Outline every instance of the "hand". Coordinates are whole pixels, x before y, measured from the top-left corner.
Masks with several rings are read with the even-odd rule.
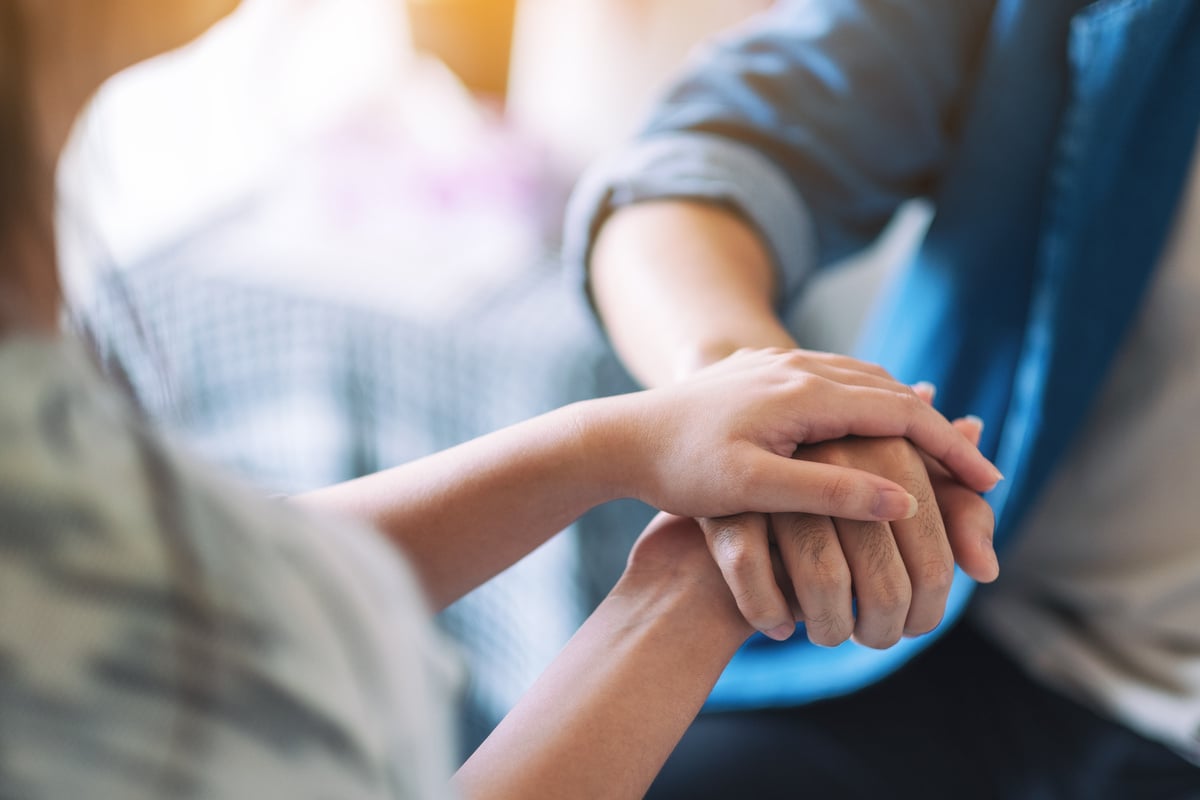
[[[728,629],[739,645],[755,631],[741,614],[720,571],[710,555],[703,534],[694,518],[660,513],[647,526],[631,550],[624,573],[614,592],[618,594],[641,591],[676,590],[695,591],[698,603],[713,614],[710,622],[718,622]]]
[[[920,500],[916,517],[889,523],[855,521],[810,514],[745,514],[730,518],[700,520],[711,550],[738,599],[740,610],[755,627],[778,639],[787,638],[794,629],[792,618],[805,620],[808,637],[815,643],[833,647],[852,635],[865,646],[888,647],[903,635],[917,635],[933,629],[941,621],[956,562],[977,581],[993,581],[999,569],[990,543],[994,521],[988,503],[902,439],[851,439],[800,448],[797,457],[836,464],[851,464],[896,479]],[[793,588],[800,607],[799,616],[792,613],[769,560],[772,542],[788,574],[784,588]],[[982,423],[968,418],[954,424],[973,443],[978,441]],[[852,591],[858,605],[857,620],[851,609]]]
[[[905,486],[855,466],[792,459],[797,446],[848,437],[905,437],[937,460],[955,479],[978,491],[990,489],[1001,476],[969,441],[909,387],[894,380],[883,370],[846,357],[771,349],[741,351],[670,387],[626,396],[618,401],[638,406],[615,418],[626,431],[603,457],[620,466],[628,493],[671,513],[700,517],[721,517],[750,510],[800,512],[869,521],[894,520],[914,516],[919,505]]]

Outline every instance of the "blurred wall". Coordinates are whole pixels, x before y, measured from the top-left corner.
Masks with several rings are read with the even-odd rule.
[[[772,4],[769,0],[521,0],[518,10],[507,108],[516,124],[546,142],[564,174],[577,174],[589,161],[631,136],[655,97],[682,66],[694,46]]]
[[[62,254],[68,284],[87,282],[86,262],[99,244],[114,262],[130,263],[183,239],[287,166],[294,146],[391,82],[410,52],[406,19],[397,0],[244,0],[236,12],[191,45],[124,71],[104,85],[78,124],[60,168]]]
[[[463,82],[469,89],[482,95],[502,99],[507,89],[510,58],[517,0],[407,0],[406,4],[413,44],[415,50],[439,57]]]

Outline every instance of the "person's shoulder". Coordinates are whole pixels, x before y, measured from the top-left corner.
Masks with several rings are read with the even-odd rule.
[[[395,553],[371,532],[310,518],[280,501],[268,499],[187,456],[144,425],[130,403],[96,374],[80,349],[61,343],[24,341],[0,343],[0,507],[0,733],[6,752],[0,759],[0,795],[14,775],[34,786],[55,787],[54,796],[122,796],[125,789],[169,778],[201,795],[244,794],[256,779],[280,787],[322,786],[332,795],[362,796],[398,780],[393,771],[429,772],[402,759],[403,724],[380,725],[368,712],[403,721],[406,703],[432,716],[451,688],[432,685],[429,665],[446,659],[411,576]],[[448,747],[447,737],[426,746],[429,754]]]

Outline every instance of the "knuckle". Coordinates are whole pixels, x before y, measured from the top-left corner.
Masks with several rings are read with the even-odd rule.
[[[867,364],[868,371],[877,376],[884,379],[894,381],[896,380],[892,373],[877,363],[869,362]]]
[[[857,370],[877,377],[891,381],[896,381],[891,373],[877,363],[858,359],[848,358],[848,365]]]
[[[870,606],[877,613],[890,618],[898,616],[902,618],[906,616],[911,602],[911,588],[905,579],[888,576],[875,584],[872,588],[870,599]]]
[[[798,366],[788,377],[787,383],[784,388],[787,393],[799,397],[813,396],[818,397],[828,389],[831,382],[827,379]]]
[[[861,611],[856,624],[853,636],[857,642],[873,649],[886,649],[896,644],[903,637],[906,616],[896,616],[882,615],[875,611]]]
[[[827,517],[809,514],[794,514],[786,517],[786,522],[777,531],[777,538],[782,539],[784,544],[789,545],[800,555],[808,557],[822,554],[827,548],[830,539],[826,534],[830,523]]]
[[[809,367],[813,361],[812,354],[799,349],[791,349],[789,350],[777,349],[776,352],[781,361],[791,368],[807,372]]]
[[[850,569],[830,527],[829,518],[812,515],[801,515],[790,521],[784,531],[781,549],[790,565],[796,570],[795,574],[803,576],[802,585],[797,587],[798,595],[802,592],[817,597],[830,598],[849,588],[852,580]]]
[[[970,524],[994,524],[994,513],[989,503],[977,494],[956,483],[948,483],[935,491],[935,497],[943,513],[955,521]]]
[[[936,507],[937,500],[928,474],[923,465],[913,465],[904,471],[898,480],[915,498],[920,508]]]
[[[900,641],[903,631],[898,625],[889,628],[877,631],[864,632],[856,631],[856,637],[860,643],[870,648],[881,650],[890,648]]]
[[[732,580],[745,587],[744,591],[750,591],[751,582],[757,571],[758,562],[753,553],[743,540],[736,543],[731,543],[722,551],[721,558],[723,562],[723,567]]]
[[[814,593],[821,596],[832,596],[851,585],[852,579],[850,570],[844,559],[840,557],[832,557],[827,547],[824,552],[810,554],[808,560],[810,575],[807,583]]]
[[[834,647],[846,641],[853,632],[853,627],[846,618],[831,609],[825,609],[807,617],[805,621],[806,632],[809,639],[815,644],[827,647]]]
[[[905,437],[887,437],[879,440],[879,448],[886,457],[897,464],[902,465],[905,470],[924,472],[923,463],[916,448]]]
[[[742,530],[738,527],[728,522],[723,522],[715,525],[708,524],[705,531],[710,541],[710,548],[715,559],[723,563],[732,563],[744,558],[747,545]]]
[[[769,627],[773,627],[776,616],[771,600],[751,585],[734,592],[734,598],[738,609],[749,623],[760,630]]]
[[[948,593],[954,578],[954,567],[951,559],[939,557],[929,559],[916,570],[914,583],[924,591],[933,592],[944,595]]]
[[[871,526],[866,528],[861,540],[867,573],[871,577],[877,579],[887,579],[888,574],[896,571],[897,563],[899,556],[890,527],[884,526]]]
[[[943,610],[940,609],[935,611],[924,614],[919,618],[911,617],[906,624],[904,631],[905,635],[918,636],[930,633],[940,625],[944,614]]]
[[[801,367],[796,367],[788,377],[788,382],[786,388],[790,393],[802,394],[809,393],[818,387],[820,381],[825,379]]]
[[[940,544],[947,541],[945,523],[940,512],[936,513],[926,512],[921,520],[918,529],[922,542]],[[934,508],[929,501],[918,498],[918,507],[923,510]]]
[[[990,530],[994,530],[995,526],[995,514],[994,510],[988,502],[981,498],[978,504],[973,503],[971,507],[976,518],[976,526]]]

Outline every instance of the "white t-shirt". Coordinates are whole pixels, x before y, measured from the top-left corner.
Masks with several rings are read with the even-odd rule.
[[[1135,323],[1092,414],[1011,551],[1003,556],[1001,580],[982,591],[975,613],[982,626],[1035,675],[1200,762],[1200,159],[1197,155],[1169,244]]]
[[[348,525],[316,522],[282,503],[260,498],[182,459],[143,427],[125,402],[94,373],[86,357],[73,344],[37,339],[0,341],[0,714],[0,797],[134,800],[141,797],[250,798],[430,798],[450,796],[452,702],[460,679],[458,664],[434,628],[410,571],[383,537]]]

